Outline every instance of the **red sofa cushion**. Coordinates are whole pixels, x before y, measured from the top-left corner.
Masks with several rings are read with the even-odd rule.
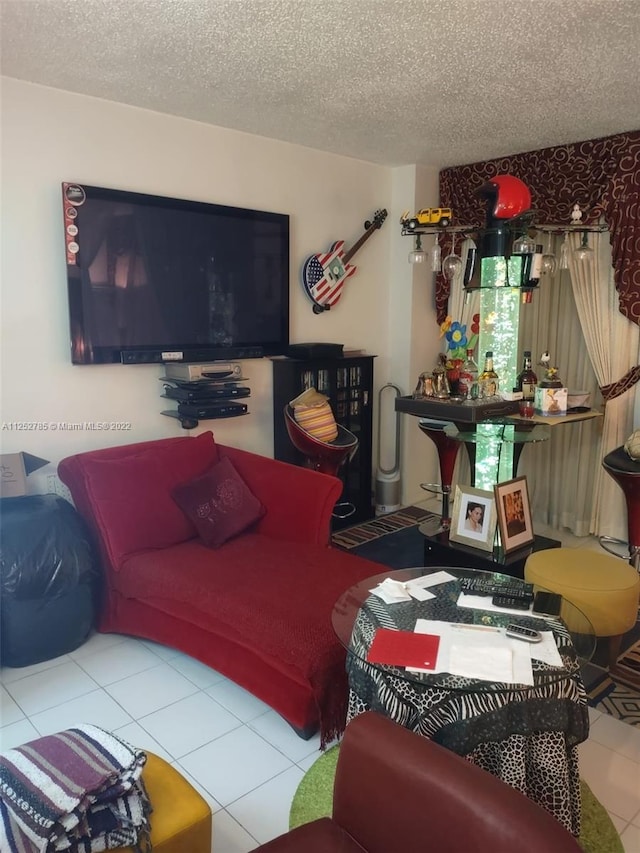
[[[332,627],[331,616],[335,602],[348,587],[383,570],[383,566],[326,546],[275,540],[252,531],[228,541],[220,550],[207,549],[197,538],[160,551],[150,551],[129,556],[114,581],[118,592],[125,597],[137,599],[186,623],[190,622],[208,631],[214,644],[216,634],[261,656],[267,665],[311,686],[328,740],[343,727],[347,689],[344,651]]]
[[[209,547],[218,548],[227,541],[245,531],[259,520],[265,514],[265,508],[253,494],[228,458],[224,457],[205,473],[172,489],[172,496],[195,527],[203,543]]]
[[[195,438],[162,447],[144,449],[115,459],[87,459],[84,464],[85,485],[97,523],[108,549],[112,565],[118,570],[124,557],[133,552],[155,548],[164,548],[192,538],[197,534],[194,526],[171,497],[172,488],[203,473],[218,461],[218,451],[211,433],[203,433]]]

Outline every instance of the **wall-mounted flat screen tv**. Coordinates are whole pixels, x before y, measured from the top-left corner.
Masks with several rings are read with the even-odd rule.
[[[285,353],[289,342],[289,216],[282,214],[136,193],[67,182],[62,184],[72,359],[73,364],[184,362],[252,358]]]

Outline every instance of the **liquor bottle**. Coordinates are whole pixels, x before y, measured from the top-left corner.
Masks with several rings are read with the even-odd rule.
[[[541,271],[542,263],[543,248],[542,244],[538,244],[526,234],[513,243],[512,251],[515,256],[517,254],[522,256],[522,262],[520,283],[522,298],[522,303],[525,304],[532,302],[532,292],[538,286]]]
[[[460,393],[468,399],[477,399],[478,395],[478,377],[479,371],[478,366],[473,357],[473,349],[467,349],[466,353],[467,357],[460,371],[459,386]]]
[[[537,383],[537,376],[532,368],[531,351],[524,351],[523,362],[523,366],[521,371],[518,375],[516,381],[516,387],[517,391],[522,392],[524,400],[533,400],[535,396],[535,387]]]
[[[479,396],[483,399],[491,398],[497,395],[499,384],[499,378],[494,369],[493,362],[493,351],[486,351],[484,368],[478,379],[479,391]]]
[[[523,256],[524,258],[523,265],[522,286],[525,290],[529,290],[538,286],[541,272],[542,264],[543,248],[542,244],[535,244],[535,251]]]

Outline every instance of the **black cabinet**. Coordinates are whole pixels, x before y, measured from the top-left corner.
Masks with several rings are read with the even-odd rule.
[[[433,533],[427,532],[427,525],[422,525],[419,531],[425,534],[424,547],[424,566],[465,567],[504,574],[523,579],[526,560],[535,551],[561,547],[560,541],[541,536],[536,536],[533,543],[524,548],[505,555],[501,548],[496,548],[491,552],[482,551],[457,542],[450,542],[448,530]]]
[[[314,387],[328,397],[336,420],[359,438],[357,453],[341,467],[339,475],[344,485],[342,499],[355,505],[355,513],[345,519],[335,519],[333,527],[337,529],[371,519],[374,514],[372,491],[372,416],[373,394],[373,362],[375,355],[346,354],[337,358],[296,359],[285,357],[273,357],[274,415],[274,455],[276,459],[300,465],[304,465],[304,459],[291,443],[285,425],[284,406],[307,388]]]

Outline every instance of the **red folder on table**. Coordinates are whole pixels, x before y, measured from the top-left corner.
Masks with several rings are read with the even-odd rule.
[[[379,628],[377,629],[367,655],[367,661],[372,663],[428,669],[435,669],[440,639],[440,636],[427,634]]]

